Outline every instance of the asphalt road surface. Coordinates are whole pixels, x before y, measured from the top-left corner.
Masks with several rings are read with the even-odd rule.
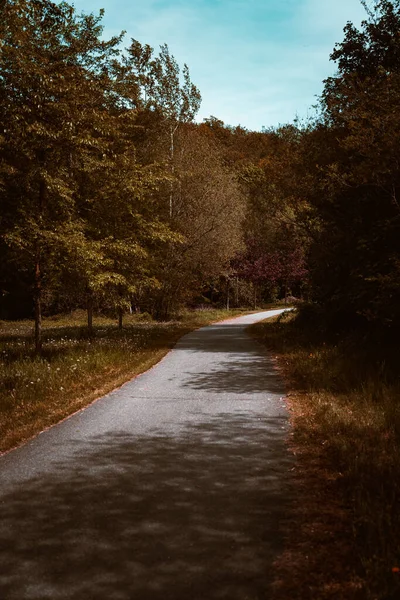
[[[283,398],[285,392],[265,349],[244,332],[247,325],[281,311],[269,311],[209,326],[185,336],[156,367],[0,459],[0,600],[268,600],[273,560],[280,548],[280,525],[290,493],[287,475],[293,460],[285,446],[288,424]]]

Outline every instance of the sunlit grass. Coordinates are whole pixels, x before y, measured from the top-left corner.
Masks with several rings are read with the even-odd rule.
[[[73,314],[44,319],[43,326],[43,351],[40,357],[34,353],[32,321],[0,322],[0,451],[6,450],[79,409],[155,364],[184,333],[208,323],[240,314],[240,311],[209,310],[183,313],[178,320],[161,323],[152,321],[148,315],[130,315],[126,317],[123,330],[119,331],[114,320],[103,317],[96,318],[93,337],[88,339],[84,311],[78,311]]]
[[[290,390],[289,399],[293,429],[293,443],[301,455],[318,457],[333,479],[338,482],[337,491],[351,516],[353,539],[371,598],[382,599],[400,598],[400,577],[396,570],[400,565],[400,384],[385,374],[382,361],[365,361],[365,348],[347,341],[324,342],[297,325],[293,314],[254,326],[253,333],[273,351],[286,378]]]

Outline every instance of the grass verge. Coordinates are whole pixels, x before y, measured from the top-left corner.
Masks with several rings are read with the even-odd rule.
[[[203,325],[245,313],[237,310],[203,310],[183,313],[177,320],[163,323],[145,320],[140,316],[127,316],[122,332],[117,329],[115,321],[102,317],[96,319],[93,338],[88,339],[86,332],[84,311],[77,311],[73,314],[48,318],[43,320],[43,352],[40,357],[35,355],[32,338],[33,322],[29,321],[8,322],[0,321],[0,452],[6,451],[92,402],[158,362],[182,335]]]
[[[251,332],[273,352],[288,387],[288,405],[292,421],[291,448],[298,458],[293,478],[295,497],[286,525],[286,549],[276,562],[277,578],[275,589],[276,599],[305,600],[309,598],[351,600],[394,600],[400,598],[400,388],[399,382],[388,378],[382,361],[366,360],[365,349],[354,340],[326,341],[312,334],[312,327],[302,325],[292,312],[254,326]]]

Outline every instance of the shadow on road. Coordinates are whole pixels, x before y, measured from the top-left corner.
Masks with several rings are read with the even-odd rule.
[[[242,324],[226,323],[217,323],[187,334],[181,339],[175,347],[179,350],[183,350],[209,352],[217,353],[221,352],[248,353],[259,353],[263,351],[263,347],[256,342],[250,336],[244,335],[244,328],[247,327]]]
[[[252,338],[243,333],[243,325],[235,324],[216,324],[190,334],[181,339],[177,345],[175,351],[185,351],[214,353],[213,368],[207,360],[205,371],[199,371],[197,366],[193,373],[178,373],[182,381],[182,387],[190,388],[195,390],[222,393],[249,394],[262,393],[284,395],[285,391],[283,381],[278,377],[269,353],[266,349]],[[227,360],[221,360],[222,353],[229,355]],[[214,330],[210,336],[210,329]]]
[[[207,371],[190,374],[183,380],[182,386],[201,391],[208,391],[220,393],[250,394],[260,393],[284,395],[285,391],[283,383],[277,375],[272,362],[266,357],[258,357],[254,356],[249,359],[230,360],[226,362],[222,361],[217,363],[213,369]]]
[[[0,554],[0,597],[4,600],[54,600],[60,598],[71,600],[172,600],[205,599],[254,600],[267,598],[272,561],[279,548],[279,525],[289,493],[285,483],[291,460],[284,443],[285,419],[242,414],[221,414],[200,425],[188,425],[180,437],[167,437],[156,430],[150,435],[132,437],[125,433],[94,437],[88,444],[77,443],[76,452],[78,459],[73,465],[60,463],[56,471],[24,483],[20,490],[1,497]]]

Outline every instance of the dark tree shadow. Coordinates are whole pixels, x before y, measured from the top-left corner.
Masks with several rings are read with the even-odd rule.
[[[181,338],[175,348],[182,350],[197,351],[217,353],[228,353],[232,352],[241,354],[266,352],[262,345],[257,343],[254,339],[249,336],[244,335],[244,330],[248,325],[221,322],[197,330]]]
[[[172,600],[205,599],[254,600],[267,598],[273,559],[280,547],[279,527],[290,493],[287,476],[292,460],[285,447],[285,418],[266,419],[264,414],[247,416],[243,414],[221,414],[200,425],[189,425],[180,436],[169,437],[156,430],[150,435],[134,436],[124,433],[94,437],[85,444],[77,442],[75,462],[60,463],[53,471],[27,481],[1,497],[0,552],[0,599],[5,600],[88,600]]]
[[[285,390],[284,385],[277,375],[272,362],[263,357],[252,357],[251,360],[234,360],[217,363],[214,368],[208,371],[196,373],[186,377],[182,384],[183,386],[196,390],[208,391],[220,393],[225,392],[239,394],[247,394],[264,393],[272,395],[285,395]]]
[[[176,346],[176,350],[211,353],[216,354],[210,369],[210,361],[206,361],[206,367],[204,371],[199,371],[197,367],[193,373],[181,373],[183,388],[189,388],[200,391],[246,394],[264,393],[283,396],[285,392],[283,381],[278,377],[270,354],[264,347],[251,337],[243,334],[243,325],[235,324],[216,324],[204,329],[199,330],[182,338]]]

